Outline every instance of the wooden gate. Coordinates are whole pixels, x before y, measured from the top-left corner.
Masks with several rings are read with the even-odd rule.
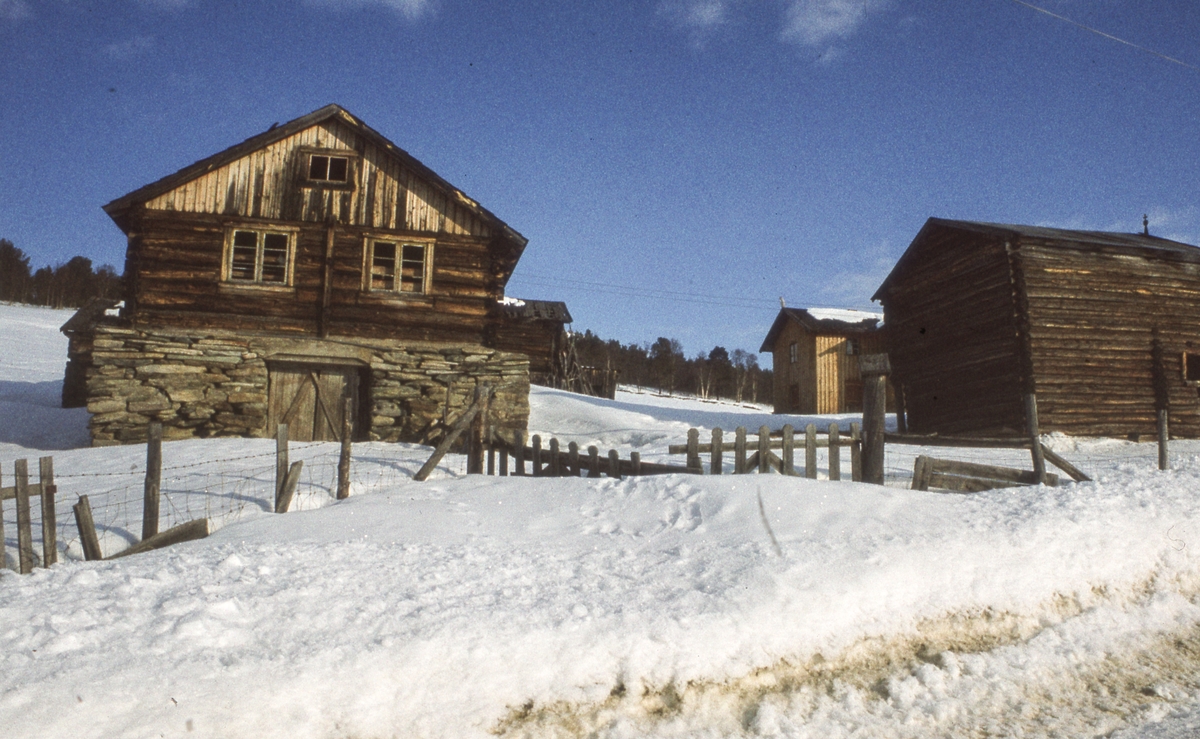
[[[298,441],[329,441],[340,440],[342,426],[343,400],[349,397],[352,428],[359,412],[359,370],[354,367],[294,363],[278,364],[269,364],[268,413],[268,429],[275,429],[280,422],[288,425],[288,438]]]

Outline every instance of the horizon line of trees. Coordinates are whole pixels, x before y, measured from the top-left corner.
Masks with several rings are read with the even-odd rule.
[[[57,308],[80,307],[96,297],[120,298],[122,278],[113,266],[106,264],[94,269],[92,261],[88,257],[77,256],[55,266],[44,266],[35,271],[31,269],[29,257],[8,239],[0,239],[0,301],[15,302]]]
[[[725,398],[739,402],[772,403],[773,399],[772,370],[759,367],[756,354],[740,349],[728,350],[721,345],[688,359],[684,354],[681,341],[661,336],[652,343],[641,345],[635,343],[623,344],[616,340],[604,340],[589,330],[573,335],[577,360],[581,366],[619,371],[618,383],[653,388],[669,394],[680,393],[693,394],[702,399]]]

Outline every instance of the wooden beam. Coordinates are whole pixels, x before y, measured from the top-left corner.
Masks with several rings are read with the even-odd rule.
[[[114,559],[130,555],[158,549],[175,544],[207,537],[209,533],[207,519],[197,519],[159,533],[107,558]],[[295,465],[300,465],[303,463],[298,461]]]

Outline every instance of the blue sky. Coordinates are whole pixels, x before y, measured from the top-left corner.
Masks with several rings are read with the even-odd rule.
[[[790,306],[870,307],[869,297],[928,216],[1136,232],[1147,212],[1152,233],[1200,244],[1196,173],[1200,155],[1200,4],[1186,1],[1042,0],[1034,4],[1129,43],[1114,41],[1011,0],[639,0],[468,2],[464,0],[128,0],[0,0],[0,231],[41,266],[81,255],[122,268],[125,238],[100,209],[104,203],[279,123],[338,102],[488,208],[530,240],[507,292],[517,297],[565,300],[580,328],[629,343],[677,337],[689,356],[713,346],[757,350],[784,296]]]

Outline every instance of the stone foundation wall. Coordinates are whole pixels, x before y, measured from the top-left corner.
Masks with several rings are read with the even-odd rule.
[[[470,400],[478,383],[489,383],[497,390],[488,416],[499,437],[508,440],[528,426],[529,362],[524,355],[497,351],[480,346],[402,345],[396,342],[349,339],[288,339],[270,336],[249,336],[220,332],[195,333],[98,325],[91,330],[91,355],[78,358],[86,376],[86,396],[93,446],[145,442],[148,423],[162,422],[166,439],[223,436],[269,436],[268,411],[271,362],[326,362],[359,367],[362,380],[357,437],[385,441],[436,443],[447,421],[451,424]]]

